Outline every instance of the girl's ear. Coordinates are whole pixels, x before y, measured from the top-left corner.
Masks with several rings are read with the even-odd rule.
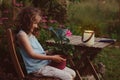
[[[36,21],[35,16],[32,16],[31,19],[31,24],[35,23]]]

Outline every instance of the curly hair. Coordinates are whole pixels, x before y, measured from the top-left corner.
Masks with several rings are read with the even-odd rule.
[[[38,15],[42,16],[42,14],[40,10],[36,8],[30,7],[25,7],[27,8],[23,8],[20,12],[16,18],[16,23],[15,24],[17,32],[20,30],[23,30],[27,33],[29,33],[31,28],[31,26],[35,20],[35,16]]]

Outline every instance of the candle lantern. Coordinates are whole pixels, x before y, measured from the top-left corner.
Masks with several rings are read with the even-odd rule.
[[[89,46],[93,46],[94,45],[95,35],[94,31],[90,30],[84,30],[82,37],[82,41],[84,45]]]

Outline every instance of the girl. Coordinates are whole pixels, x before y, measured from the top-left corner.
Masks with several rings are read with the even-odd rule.
[[[35,29],[38,28],[38,24],[41,20],[41,11],[38,9],[32,7],[28,7],[23,9],[22,10],[19,14],[16,20],[17,22],[16,21],[17,31],[17,37],[18,43],[20,47],[20,52],[22,56],[23,60],[25,64],[26,70],[27,68],[27,73],[31,73],[38,76],[42,74],[44,76],[57,77],[63,80],[72,80],[74,79],[76,75],[75,71],[67,67],[66,67],[62,70],[51,66],[49,65],[51,61],[62,62],[67,60],[63,58],[58,55],[46,55],[46,50],[45,52],[41,45],[38,41],[36,37],[34,35],[34,33],[33,35]]]

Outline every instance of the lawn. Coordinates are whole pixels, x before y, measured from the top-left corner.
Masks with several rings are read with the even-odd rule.
[[[96,61],[97,62],[102,62],[105,66],[106,71],[105,69],[105,75],[104,76],[105,80],[120,80],[120,70],[119,65],[120,67],[120,60],[119,62],[120,58],[120,49],[119,48],[109,47],[111,48],[106,48],[97,56]]]

